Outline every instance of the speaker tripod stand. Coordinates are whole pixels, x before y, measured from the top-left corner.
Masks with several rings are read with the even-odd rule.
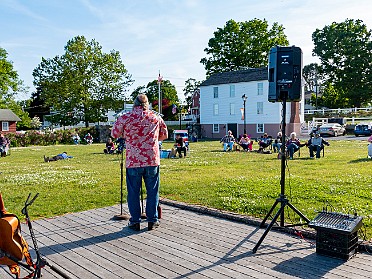
[[[260,228],[264,227],[267,220],[279,203],[280,207],[279,209],[261,237],[253,249],[253,253],[255,253],[266,236],[269,232],[280,216],[280,227],[287,227],[307,224],[311,221],[295,207],[294,207],[286,197],[285,192],[285,175],[286,153],[285,139],[286,117],[286,106],[287,96],[288,92],[282,90],[281,94],[282,104],[282,130],[281,128],[282,136],[281,141],[282,143],[280,153],[281,151],[281,178],[280,182],[281,188],[281,192],[279,196],[276,200],[271,208],[268,213],[260,224]],[[287,225],[284,224],[284,211],[287,206],[300,216],[306,223]]]

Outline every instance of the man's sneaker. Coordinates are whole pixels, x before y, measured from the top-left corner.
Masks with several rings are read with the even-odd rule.
[[[44,154],[44,162],[49,162],[49,157],[46,157]]]
[[[158,221],[154,222],[148,222],[148,231],[158,228],[160,226],[160,222]]]
[[[140,231],[140,223],[129,223],[128,226],[129,229],[136,231]]]

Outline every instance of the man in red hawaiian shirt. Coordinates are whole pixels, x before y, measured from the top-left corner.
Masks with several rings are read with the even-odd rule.
[[[111,135],[115,138],[124,138],[126,142],[126,181],[128,194],[127,198],[129,211],[131,215],[130,221],[128,227],[139,232],[140,228],[141,215],[140,196],[140,191],[143,177],[145,184],[147,193],[146,208],[146,213],[148,224],[148,231],[159,226],[157,207],[158,207],[160,178],[159,173],[160,159],[159,142],[168,138],[168,132],[166,124],[160,116],[153,111],[149,110],[148,97],[144,94],[139,94],[136,98],[134,102],[133,110],[119,117],[116,121],[112,129]]]

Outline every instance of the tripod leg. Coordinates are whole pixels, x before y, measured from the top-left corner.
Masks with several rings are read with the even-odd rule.
[[[265,224],[268,218],[271,214],[277,205],[278,204],[278,200],[276,200],[271,208],[261,223],[259,227],[261,228],[264,227]]]
[[[290,208],[302,218],[308,223],[311,221],[304,215],[295,207],[289,202],[287,203]]]
[[[283,202],[279,210],[274,217],[269,225],[266,229],[264,233],[261,237],[257,244],[256,245],[253,250],[253,253],[256,253],[257,250],[260,245],[268,233],[269,232],[279,216],[284,210],[286,203]]]
[[[147,217],[145,211],[143,197],[143,186],[141,183],[141,192],[140,190],[141,198],[141,204],[142,208],[141,215],[141,219],[146,219]]]

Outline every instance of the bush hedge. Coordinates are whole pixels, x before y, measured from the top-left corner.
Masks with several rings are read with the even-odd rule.
[[[84,138],[87,133],[90,133],[93,137],[95,142],[99,141],[99,133],[95,127],[89,127],[87,128],[76,128],[72,129],[49,131],[51,130],[31,130],[24,132],[9,133],[5,136],[7,136],[11,143],[11,147],[23,147],[33,145],[40,145],[44,146],[58,144],[73,144],[73,140],[72,138],[74,134],[78,134],[81,140],[81,143],[85,143]]]

